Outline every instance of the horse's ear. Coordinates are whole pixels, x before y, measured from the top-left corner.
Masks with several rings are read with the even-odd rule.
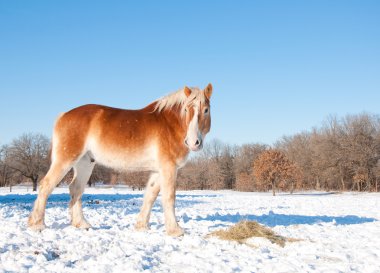
[[[192,92],[191,89],[186,86],[184,88],[184,92],[187,98],[188,97],[190,96]]]
[[[205,90],[205,94],[208,99],[210,99],[212,94],[213,88],[211,83],[209,83],[205,89],[204,92]]]

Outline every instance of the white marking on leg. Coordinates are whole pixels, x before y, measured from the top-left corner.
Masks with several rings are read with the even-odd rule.
[[[138,230],[146,230],[149,228],[149,224],[148,226],[151,210],[153,205],[158,195],[160,190],[159,175],[158,173],[153,173],[150,178],[148,184],[147,183],[143,204],[139,213],[135,227]]]
[[[90,226],[85,219],[83,214],[82,207],[82,202],[81,198],[84,191],[85,185],[86,185],[95,165],[91,160],[90,156],[87,154],[80,159],[74,167],[74,177],[69,187],[71,197],[70,206],[70,212],[72,225],[79,228],[89,228]]]

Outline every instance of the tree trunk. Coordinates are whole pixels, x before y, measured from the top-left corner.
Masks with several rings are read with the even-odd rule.
[[[272,181],[272,192],[273,196],[277,195],[275,193],[275,183],[276,182]]]
[[[375,183],[375,191],[378,192],[378,179],[376,176]]]
[[[316,190],[320,190],[320,180],[318,176],[316,179]]]
[[[291,181],[291,192],[289,193],[293,194],[294,190],[294,181]]]
[[[37,186],[38,178],[34,178],[32,179],[33,185],[33,191],[37,191]]]
[[[345,191],[345,187],[344,178],[343,169],[341,165],[339,167],[340,173],[340,177],[342,190],[343,192]]]
[[[369,178],[367,178],[367,191],[370,192],[371,192],[371,179]]]
[[[366,182],[367,185],[366,186],[368,192],[371,192],[371,180],[368,178]]]
[[[371,171],[368,167],[367,170],[367,182],[368,192],[371,192],[371,184],[373,183],[370,183],[374,180],[371,179]]]

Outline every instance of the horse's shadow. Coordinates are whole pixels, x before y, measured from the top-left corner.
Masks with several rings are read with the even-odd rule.
[[[191,220],[200,221],[212,221],[216,223],[216,226],[224,225],[224,223],[236,223],[243,220],[252,221],[256,221],[264,225],[271,227],[279,226],[302,225],[309,225],[327,223],[333,223],[336,225],[351,225],[360,224],[378,221],[377,219],[373,218],[354,216],[356,215],[334,216],[328,216],[324,215],[318,216],[284,214],[273,213],[275,212],[271,211],[267,214],[260,215],[248,214],[240,215],[239,213],[235,214],[231,214],[221,215],[217,213],[212,215],[208,215],[205,217],[198,217],[194,219],[183,217],[184,222],[187,222]]]
[[[98,208],[111,207],[121,207],[131,212],[138,212],[143,200],[143,193],[136,193],[120,194],[83,194],[82,199],[83,207]],[[17,194],[10,194],[8,195],[0,196],[0,205],[5,205],[18,204],[27,209],[31,209],[35,200],[36,200],[37,196],[36,194],[25,194],[21,195]],[[71,198],[68,193],[61,193],[59,194],[51,194],[48,199],[46,208],[67,208]],[[177,197],[177,207],[188,207],[198,203],[202,203],[204,201],[199,200],[197,196],[179,194]],[[162,210],[160,199],[160,195],[159,194],[158,199],[153,208],[155,210]]]
[[[104,201],[111,201],[128,200],[136,198],[142,198],[144,194],[83,194],[83,200],[90,199],[98,199]],[[24,195],[16,194],[9,194],[0,197],[0,204],[13,203],[32,203],[36,200],[37,196],[36,194],[22,194]],[[48,199],[48,202],[66,202],[70,201],[70,195],[67,193],[63,193],[59,194],[51,194]]]
[[[119,203],[125,205],[126,202],[141,201],[143,196],[142,194],[83,194],[82,199],[83,205],[86,206],[98,205],[99,206],[114,205]],[[22,204],[27,207],[32,206],[38,195],[32,194],[26,194],[22,195],[14,194],[8,194],[10,195],[0,196],[0,204]],[[65,193],[59,194],[51,194],[47,201],[47,208],[52,207],[67,207],[69,202],[71,198],[69,194]]]
[[[236,223],[242,220],[255,221],[270,227],[278,226],[303,225],[309,225],[327,223],[333,223],[336,225],[353,225],[373,222],[378,220],[374,218],[360,217],[355,215],[335,216],[318,215],[314,216],[304,215],[280,214],[270,211],[269,213],[261,215],[249,214],[228,214],[222,215],[218,213],[208,215],[204,217],[200,217],[190,218],[185,214],[181,216],[182,221],[186,223],[190,221],[211,221],[215,223],[215,226],[224,226],[230,223]],[[143,193],[129,193],[127,194],[83,194],[82,201],[84,207],[94,208],[121,207],[125,209],[127,213],[138,213],[143,199]],[[37,196],[33,194],[17,195],[19,194],[8,194],[10,195],[0,196],[0,205],[21,204],[27,210],[31,210],[33,204]],[[60,194],[53,194],[48,198],[47,208],[56,207],[67,208],[70,200],[70,195],[65,192]],[[176,204],[177,208],[190,207],[197,204],[205,202],[197,198],[200,196],[195,196],[183,194],[178,194]],[[161,202],[156,202],[153,211],[162,211]]]

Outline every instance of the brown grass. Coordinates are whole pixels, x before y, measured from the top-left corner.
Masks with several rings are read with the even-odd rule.
[[[210,235],[216,236],[223,240],[236,241],[240,243],[246,243],[246,240],[253,237],[262,237],[268,239],[272,243],[274,243],[284,247],[286,242],[294,242],[299,241],[298,239],[288,238],[275,234],[271,229],[262,225],[255,221],[240,221],[240,222],[231,227],[226,230],[220,230],[212,232]]]

